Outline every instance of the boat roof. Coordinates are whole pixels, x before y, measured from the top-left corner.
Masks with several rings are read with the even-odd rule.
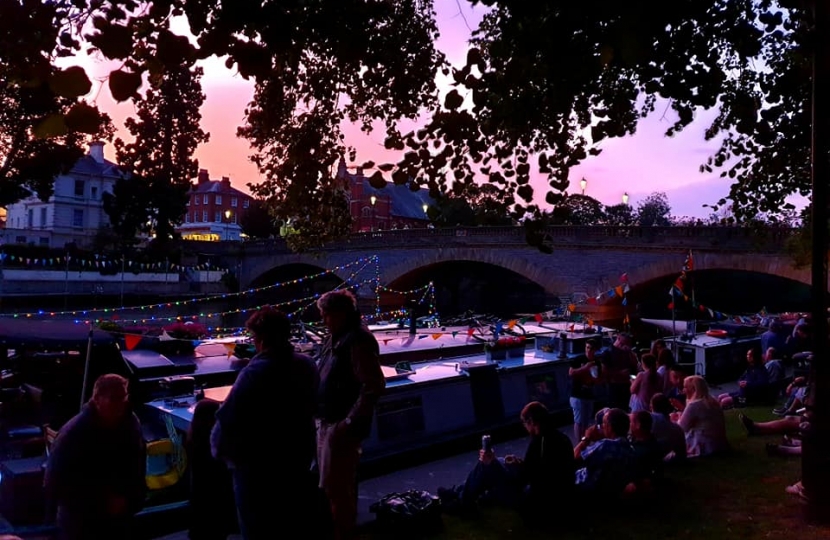
[[[0,347],[9,348],[76,349],[85,348],[90,336],[90,325],[84,322],[77,322],[65,320],[40,320],[0,318]],[[115,338],[108,332],[92,327],[92,341],[94,346],[115,344]]]

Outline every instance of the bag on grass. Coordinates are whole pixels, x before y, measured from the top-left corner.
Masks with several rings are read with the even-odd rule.
[[[438,529],[442,526],[442,516],[439,498],[426,491],[414,490],[403,492],[394,492],[386,495],[370,506],[370,511],[375,514],[378,522],[385,526],[390,526],[401,531],[417,529],[419,531],[428,531]]]

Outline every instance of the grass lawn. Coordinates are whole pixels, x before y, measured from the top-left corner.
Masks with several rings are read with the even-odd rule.
[[[546,538],[627,540],[675,538],[682,539],[725,540],[786,539],[808,540],[830,539],[830,527],[816,527],[803,522],[803,503],[795,497],[784,492],[785,487],[800,479],[801,461],[796,457],[769,457],[765,450],[765,442],[777,442],[781,437],[747,437],[738,419],[738,412],[743,412],[757,421],[773,419],[769,408],[749,408],[727,411],[727,429],[734,451],[731,455],[705,459],[667,471],[669,488],[658,501],[641,503],[630,511],[610,515],[601,508],[594,508],[569,530],[544,533],[528,531],[512,512],[499,509],[485,509],[480,518],[472,519],[444,516],[443,532],[429,536],[409,535],[437,540],[494,540],[511,538],[533,540]],[[376,531],[363,534],[363,540],[401,538],[403,531],[387,532]],[[556,513],[556,508],[551,508],[551,519],[563,524],[573,521],[572,517]]]

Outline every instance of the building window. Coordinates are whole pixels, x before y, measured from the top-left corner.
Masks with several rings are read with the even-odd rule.
[[[202,201],[204,205],[208,205],[209,204],[208,200],[208,196],[209,195],[205,194],[203,196],[203,201]],[[207,221],[206,219],[205,221]]]
[[[40,210],[40,226],[44,229],[47,225],[47,208],[43,207]]]
[[[189,212],[185,214],[185,223],[190,223],[191,221],[191,216]]]
[[[237,224],[237,215],[235,214],[233,214],[231,218],[231,223],[236,224]]]
[[[200,222],[200,218],[199,213],[197,210],[195,213],[194,211],[193,219],[194,223],[196,223]]]
[[[16,236],[16,243],[21,244],[25,244],[26,242],[26,237],[24,236]]]
[[[220,195],[215,195],[215,204],[217,205],[221,205],[222,203],[222,196]]]
[[[92,200],[97,200],[98,198],[98,189],[96,186],[92,186],[91,188],[91,192],[90,197]]]
[[[208,222],[208,213],[206,210],[202,212],[202,221],[204,222]]]
[[[186,206],[190,206],[191,203],[190,198],[191,200],[190,196],[186,202]]]
[[[74,185],[74,193],[75,197],[82,197],[84,196],[85,188],[85,182],[82,180],[75,180]]]
[[[230,199],[231,203],[231,207],[235,207],[234,208],[238,206],[238,201],[237,197],[231,197]]]
[[[198,206],[200,204],[200,200],[198,196],[198,195],[194,197],[194,205]]]
[[[217,223],[221,223],[222,221],[221,216],[221,212],[216,210],[214,220]]]
[[[368,218],[372,217],[372,212],[371,208],[367,207],[363,207],[361,211],[361,214],[363,218]]]
[[[247,209],[249,206],[250,201],[247,199],[246,198],[243,202],[243,208]]]
[[[29,228],[34,228],[33,210],[29,209],[27,213],[27,223],[26,227]]]
[[[82,209],[73,209],[73,219],[72,226],[76,228],[83,228],[84,224],[84,213]]]
[[[42,246],[49,246],[49,237],[40,237],[39,240],[39,244]]]

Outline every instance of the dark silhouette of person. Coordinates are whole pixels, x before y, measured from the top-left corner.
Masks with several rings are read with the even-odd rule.
[[[238,532],[238,526],[231,474],[226,465],[212,456],[210,445],[210,435],[220,403],[209,399],[203,399],[196,404],[186,442],[186,447],[190,468],[190,524],[188,536],[190,540],[226,540],[229,535]]]
[[[213,456],[227,464],[231,472],[241,535],[246,540],[273,539],[276,523],[280,530],[304,530],[304,537],[321,538],[319,531],[310,532],[308,528],[321,524],[317,516],[309,517],[320,505],[319,493],[312,471],[316,447],[314,412],[316,407],[319,378],[315,364],[310,357],[296,352],[290,340],[291,326],[286,315],[267,306],[253,314],[247,322],[257,353],[240,373],[227,398],[216,413],[216,423],[211,433],[211,448]]]
[[[130,411],[127,379],[115,374],[104,374],[96,380],[91,399],[76,416],[69,420],[60,430],[49,455],[45,476],[45,487],[48,500],[56,506],[58,535],[59,540],[85,540],[126,539],[131,537],[133,518],[144,504],[146,489],[146,448],[138,418]]]

